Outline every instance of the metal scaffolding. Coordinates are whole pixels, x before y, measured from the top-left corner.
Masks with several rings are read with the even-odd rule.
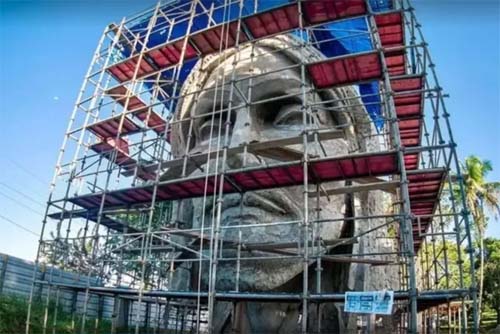
[[[386,280],[370,276],[369,270],[379,273],[397,271],[398,281],[388,279],[384,287],[395,292],[395,303],[391,331],[403,333],[432,333],[441,326],[458,328],[461,333],[478,331],[470,215],[465,205],[463,184],[443,91],[413,8],[408,1],[322,0],[295,1],[261,0],[194,0],[161,2],[153,8],[105,28],[84,79],[58,157],[42,228],[36,262],[49,268],[43,281],[34,278],[25,331],[30,334],[32,295],[39,285],[46,287],[44,331],[54,329],[58,321],[57,312],[51,313],[51,300],[58,306],[61,292],[70,290],[83,299],[82,308],[71,306],[74,332],[91,332],[89,320],[100,316],[88,307],[92,298],[111,298],[114,304],[113,333],[123,325],[134,326],[136,331],[214,332],[221,329],[214,317],[218,303],[230,304],[228,328],[239,329],[243,302],[297,304],[298,314],[297,332],[323,332],[321,308],[333,304],[341,311],[347,286],[329,282],[328,268],[351,273],[361,267],[365,280]],[[277,289],[250,288],[242,275],[257,262],[274,264],[278,261],[300,267],[299,285]],[[257,197],[287,218],[258,222],[244,218],[245,204]],[[286,216],[285,202],[257,194],[291,188],[300,193],[295,220]],[[249,130],[255,113],[282,135],[234,140]],[[55,283],[54,267],[79,272],[87,284]],[[347,329],[375,329],[375,318],[351,315]],[[363,198],[383,198],[388,207],[381,212],[367,209]],[[187,202],[196,199],[200,211],[196,224],[186,220]],[[264,69],[259,68],[268,56],[293,58]],[[225,214],[229,201],[241,211],[229,223]],[[342,211],[328,217],[328,203],[343,202]],[[189,272],[189,288],[178,289],[175,282],[182,281],[182,271]],[[284,125],[273,118],[278,108],[284,108]],[[282,81],[265,87],[265,95],[255,93],[270,79]],[[278,235],[285,229],[289,235],[259,239],[263,235]],[[380,237],[390,246],[377,248]],[[229,283],[220,281],[230,273]],[[298,78],[295,87],[290,73]],[[449,260],[452,252],[458,261]]]

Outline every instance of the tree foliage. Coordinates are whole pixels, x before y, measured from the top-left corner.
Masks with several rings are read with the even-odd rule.
[[[484,283],[484,242],[485,232],[488,220],[487,213],[489,211],[496,213],[500,212],[500,182],[487,182],[486,177],[493,169],[491,162],[487,160],[482,160],[476,156],[468,156],[462,166],[462,172],[465,189],[465,197],[466,203],[472,215],[476,234],[476,239],[479,245],[479,292],[479,310],[482,311],[482,299]]]
[[[422,269],[424,273],[424,281],[430,285],[423,288],[436,289],[459,289],[470,285],[471,281],[470,272],[470,263],[468,255],[464,247],[459,248],[454,241],[445,240],[444,244],[442,241],[434,243],[425,243],[422,254]],[[462,264],[460,269],[460,263]]]
[[[500,239],[491,238],[487,238],[484,240],[485,252],[484,285],[483,299],[488,305],[497,312],[497,325],[500,325]]]
[[[130,227],[129,233],[140,230],[140,234],[130,234],[126,236],[122,233],[101,227],[97,230],[97,224],[89,224],[89,227],[80,228],[74,237],[67,238],[59,233],[51,232],[51,240],[43,243],[41,257],[42,261],[68,270],[83,273],[90,273],[95,277],[99,277],[104,281],[110,280],[122,273],[134,279],[140,277],[142,271],[141,250],[145,245],[143,241],[148,229],[150,214],[150,210],[136,210],[126,213],[122,213],[108,216]],[[172,218],[172,202],[160,202],[155,205],[151,221],[151,231],[157,231],[168,226]],[[158,275],[158,268],[153,268],[150,262],[145,262],[145,283],[154,274]],[[125,251],[119,251],[125,243],[127,246]],[[104,271],[102,267],[104,261],[108,267]],[[155,254],[148,254],[148,258],[152,258]],[[94,238],[97,232],[101,237]]]

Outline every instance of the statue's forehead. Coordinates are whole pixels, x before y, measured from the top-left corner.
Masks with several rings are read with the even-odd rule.
[[[252,77],[253,85],[257,86],[262,82],[275,80],[279,78],[294,80],[300,80],[300,71],[298,65],[283,53],[273,51],[268,48],[259,47],[253,48],[246,48],[221,61],[209,75],[204,87],[213,89],[216,86],[220,86],[222,82],[229,83],[232,77],[243,85],[247,85],[243,83]],[[251,57],[252,52],[255,57]]]
[[[214,78],[218,75],[223,74],[230,74],[234,70],[238,73],[253,71],[253,74],[264,73],[281,69],[285,72],[287,67],[294,65],[294,62],[282,52],[278,52],[265,47],[256,47],[247,47],[241,50],[239,50],[225,59],[220,59],[215,69],[211,74],[209,78]]]

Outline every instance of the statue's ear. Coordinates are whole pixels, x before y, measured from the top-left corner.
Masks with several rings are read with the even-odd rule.
[[[180,158],[185,154],[185,150],[186,144],[184,139],[187,135],[183,135],[183,131],[189,127],[189,124],[182,124],[185,123],[190,123],[188,122],[180,122],[180,117],[176,117],[180,114],[176,114],[175,121],[172,125],[170,137],[170,145],[172,154],[174,159]],[[180,100],[178,104],[182,104],[182,100]]]
[[[327,106],[333,109],[331,115],[336,125],[344,131],[344,135],[347,143],[349,152],[366,152],[366,140],[370,138],[371,130],[369,118],[360,98],[354,88],[350,87],[342,87],[323,91],[319,94],[324,101],[331,101]]]
[[[173,203],[171,222],[172,225],[176,225],[183,229],[188,229],[193,228],[193,201],[190,199],[181,200],[175,201]]]
[[[350,139],[349,142],[352,146],[350,149],[354,152],[358,152],[360,153],[380,150],[379,144],[377,139],[375,127],[365,108],[359,95],[354,88],[350,87],[340,88],[344,97],[346,105],[351,106],[347,108],[348,111],[345,117],[349,119],[350,126],[345,128],[350,130],[346,135]]]

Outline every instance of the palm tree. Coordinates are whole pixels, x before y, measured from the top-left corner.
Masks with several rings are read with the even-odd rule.
[[[465,163],[461,164],[465,190],[465,198],[467,205],[471,212],[474,223],[474,230],[476,235],[476,239],[479,243],[479,253],[480,257],[479,270],[479,291],[478,304],[479,312],[478,319],[480,320],[484,278],[484,240],[487,223],[487,216],[484,209],[488,212],[500,213],[500,182],[487,182],[486,177],[489,172],[493,170],[491,162],[487,160],[482,160],[475,156],[471,155],[465,159]]]

